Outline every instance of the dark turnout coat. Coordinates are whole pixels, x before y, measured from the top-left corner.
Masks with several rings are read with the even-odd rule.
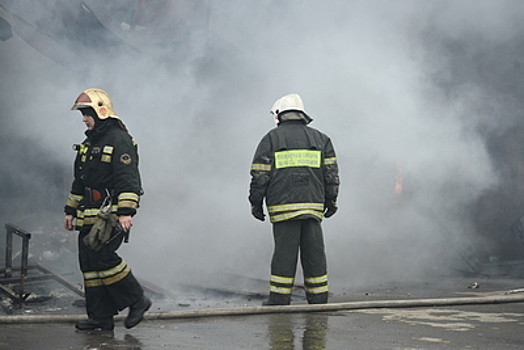
[[[103,124],[92,130],[86,132],[87,137],[82,144],[76,146],[77,154],[74,164],[74,181],[65,208],[65,213],[76,217],[76,229],[91,227],[95,223],[98,212],[105,199],[109,194],[111,198],[111,212],[120,215],[135,215],[142,192],[140,176],[138,168],[138,158],[137,145],[127,131],[123,130],[116,119],[111,118],[103,121]]]
[[[306,125],[305,121],[299,120],[289,120],[280,122],[278,127],[271,130],[263,137],[258,146],[253,159],[250,172],[251,178],[249,200],[252,205],[261,207],[265,198],[271,222],[276,223],[288,220],[314,218],[321,222],[326,201],[336,202],[339,188],[339,180],[337,160],[333,145],[329,137],[321,132]]]

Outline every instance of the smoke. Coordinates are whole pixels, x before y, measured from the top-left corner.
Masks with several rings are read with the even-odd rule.
[[[520,153],[511,147],[512,157],[502,158],[505,135],[521,124],[523,42],[518,35],[522,29],[523,8],[515,1],[454,1],[437,3],[426,1],[331,1],[328,5],[306,0],[242,2],[238,0],[197,2],[196,14],[178,27],[169,26],[169,20],[144,24],[143,36],[126,36],[120,30],[131,14],[111,11],[116,8],[128,8],[132,2],[122,0],[107,6],[85,1],[93,16],[87,20],[79,2],[71,1],[63,12],[49,1],[46,8],[55,14],[53,24],[36,21],[37,32],[51,39],[45,48],[29,42],[31,28],[20,29],[21,23],[30,23],[32,8],[11,3],[10,13],[26,21],[12,20],[13,37],[0,43],[2,87],[0,94],[0,119],[2,221],[15,221],[29,231],[42,225],[60,226],[70,182],[73,156],[70,145],[82,141],[84,128],[78,113],[68,110],[78,94],[89,87],[98,87],[110,92],[117,112],[139,144],[140,162],[145,192],[129,243],[120,250],[137,275],[167,287],[175,282],[216,283],[227,273],[267,279],[272,249],[271,224],[255,221],[250,215],[247,196],[251,158],[260,138],[274,125],[269,110],[274,101],[286,93],[299,92],[315,127],[331,136],[337,152],[342,182],[337,216],[323,222],[331,283],[336,286],[353,286],[380,280],[412,278],[469,267],[476,251],[484,249],[519,216],[520,202],[513,205],[506,221],[488,230],[479,229],[478,216],[489,217],[493,213],[477,203],[519,174],[512,166]],[[175,16],[177,10],[174,6],[164,16]],[[499,203],[509,203],[502,195]],[[516,193],[522,189],[509,186]]]

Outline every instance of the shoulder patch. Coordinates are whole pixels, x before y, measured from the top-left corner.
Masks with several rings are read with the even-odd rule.
[[[121,163],[127,165],[131,164],[132,160],[131,156],[127,153],[125,153],[121,155],[120,160]]]

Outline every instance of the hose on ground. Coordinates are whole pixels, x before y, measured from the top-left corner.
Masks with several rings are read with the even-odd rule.
[[[160,312],[149,312],[144,315],[144,320],[168,320],[194,318],[238,316],[283,313],[331,312],[349,310],[369,309],[378,308],[399,308],[430,307],[460,305],[489,304],[514,303],[524,302],[524,295],[492,295],[488,296],[425,299],[360,301],[339,303],[274,306],[241,307],[225,308],[198,309],[178,311]],[[72,323],[85,319],[86,315],[13,315],[11,316],[0,316],[0,324],[65,323]],[[115,321],[121,321],[125,319],[125,315],[115,316]]]

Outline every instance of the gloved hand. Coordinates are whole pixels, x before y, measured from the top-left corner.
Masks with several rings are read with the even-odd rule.
[[[329,218],[335,214],[337,212],[338,208],[336,202],[332,200],[328,200],[330,201],[326,201],[325,206],[324,216],[325,218]]]
[[[262,205],[258,206],[251,205],[251,212],[253,216],[257,219],[261,221],[265,221],[265,215],[263,211]]]

